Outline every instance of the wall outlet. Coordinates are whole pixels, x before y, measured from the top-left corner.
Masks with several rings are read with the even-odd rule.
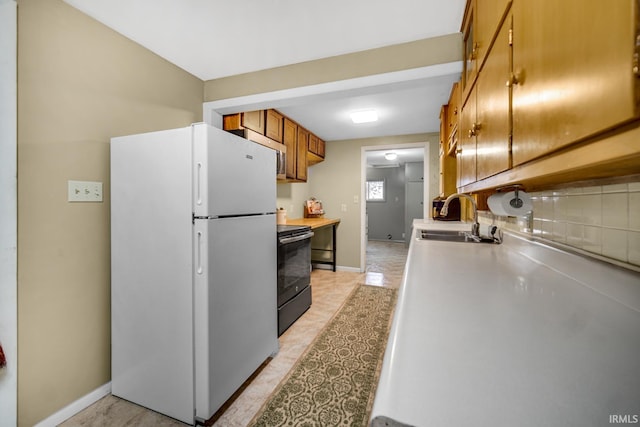
[[[103,202],[103,182],[83,181],[76,181],[68,180],[68,202]]]
[[[341,211],[343,212],[347,212],[347,205],[345,204],[341,204]]]

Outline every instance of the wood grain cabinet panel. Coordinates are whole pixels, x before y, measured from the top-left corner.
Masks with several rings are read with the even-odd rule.
[[[485,61],[506,12],[511,5],[511,0],[469,0],[467,4],[461,30],[463,35],[463,62],[462,85],[463,99],[467,95]]]
[[[502,26],[476,82],[477,93],[476,104],[476,122],[475,127],[477,152],[476,179],[480,180],[506,170],[511,167],[510,150],[510,120],[510,87],[506,83],[510,74],[510,61],[511,48],[509,40],[511,17],[509,16]]]
[[[461,187],[476,181],[476,155],[477,151],[476,140],[477,127],[476,116],[476,88],[473,86],[469,95],[461,110],[459,125],[458,145],[457,154],[457,187]]]
[[[262,135],[265,135],[265,110],[257,110],[253,111],[231,114],[223,116],[223,129],[226,130],[250,129]]]
[[[636,36],[637,0],[594,1],[574,0],[537,0],[533,1],[515,1],[513,5],[513,63],[515,84],[513,90],[513,164],[519,165],[638,117],[637,76],[634,72],[634,51]]]
[[[278,142],[283,143],[283,115],[277,111],[272,109],[266,110],[266,126],[265,135],[270,138]]]
[[[317,151],[317,155],[324,159],[325,155],[325,141],[319,138],[318,140]]]
[[[286,156],[286,178],[289,180],[293,180],[297,179],[296,170],[297,172],[297,139],[298,127],[296,123],[287,118],[283,118],[283,141],[287,151]]]
[[[318,142],[319,138],[315,135],[314,134],[310,134],[309,136],[308,149],[311,153],[317,154],[318,148]]]
[[[297,134],[297,159],[296,174],[296,178],[301,181],[307,181],[307,155],[309,136],[309,131],[302,127],[298,125]]]

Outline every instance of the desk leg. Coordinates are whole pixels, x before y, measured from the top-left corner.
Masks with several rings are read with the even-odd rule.
[[[333,255],[332,262],[333,272],[337,271],[336,270],[337,247],[336,228],[335,223],[332,227],[332,239]]]

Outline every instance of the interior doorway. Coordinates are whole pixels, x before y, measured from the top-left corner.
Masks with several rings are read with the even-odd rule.
[[[362,147],[361,154],[361,222],[361,266],[365,270],[368,241],[390,241],[408,244],[411,233],[413,218],[425,218],[425,201],[430,199],[430,143],[419,143],[382,145]]]

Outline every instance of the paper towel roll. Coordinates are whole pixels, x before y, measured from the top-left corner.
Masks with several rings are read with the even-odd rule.
[[[493,194],[488,199],[488,204],[491,211],[493,214],[501,216],[521,216],[525,215],[532,210],[532,204],[530,196],[523,191],[518,191],[518,196],[519,202],[516,198],[515,191]]]

